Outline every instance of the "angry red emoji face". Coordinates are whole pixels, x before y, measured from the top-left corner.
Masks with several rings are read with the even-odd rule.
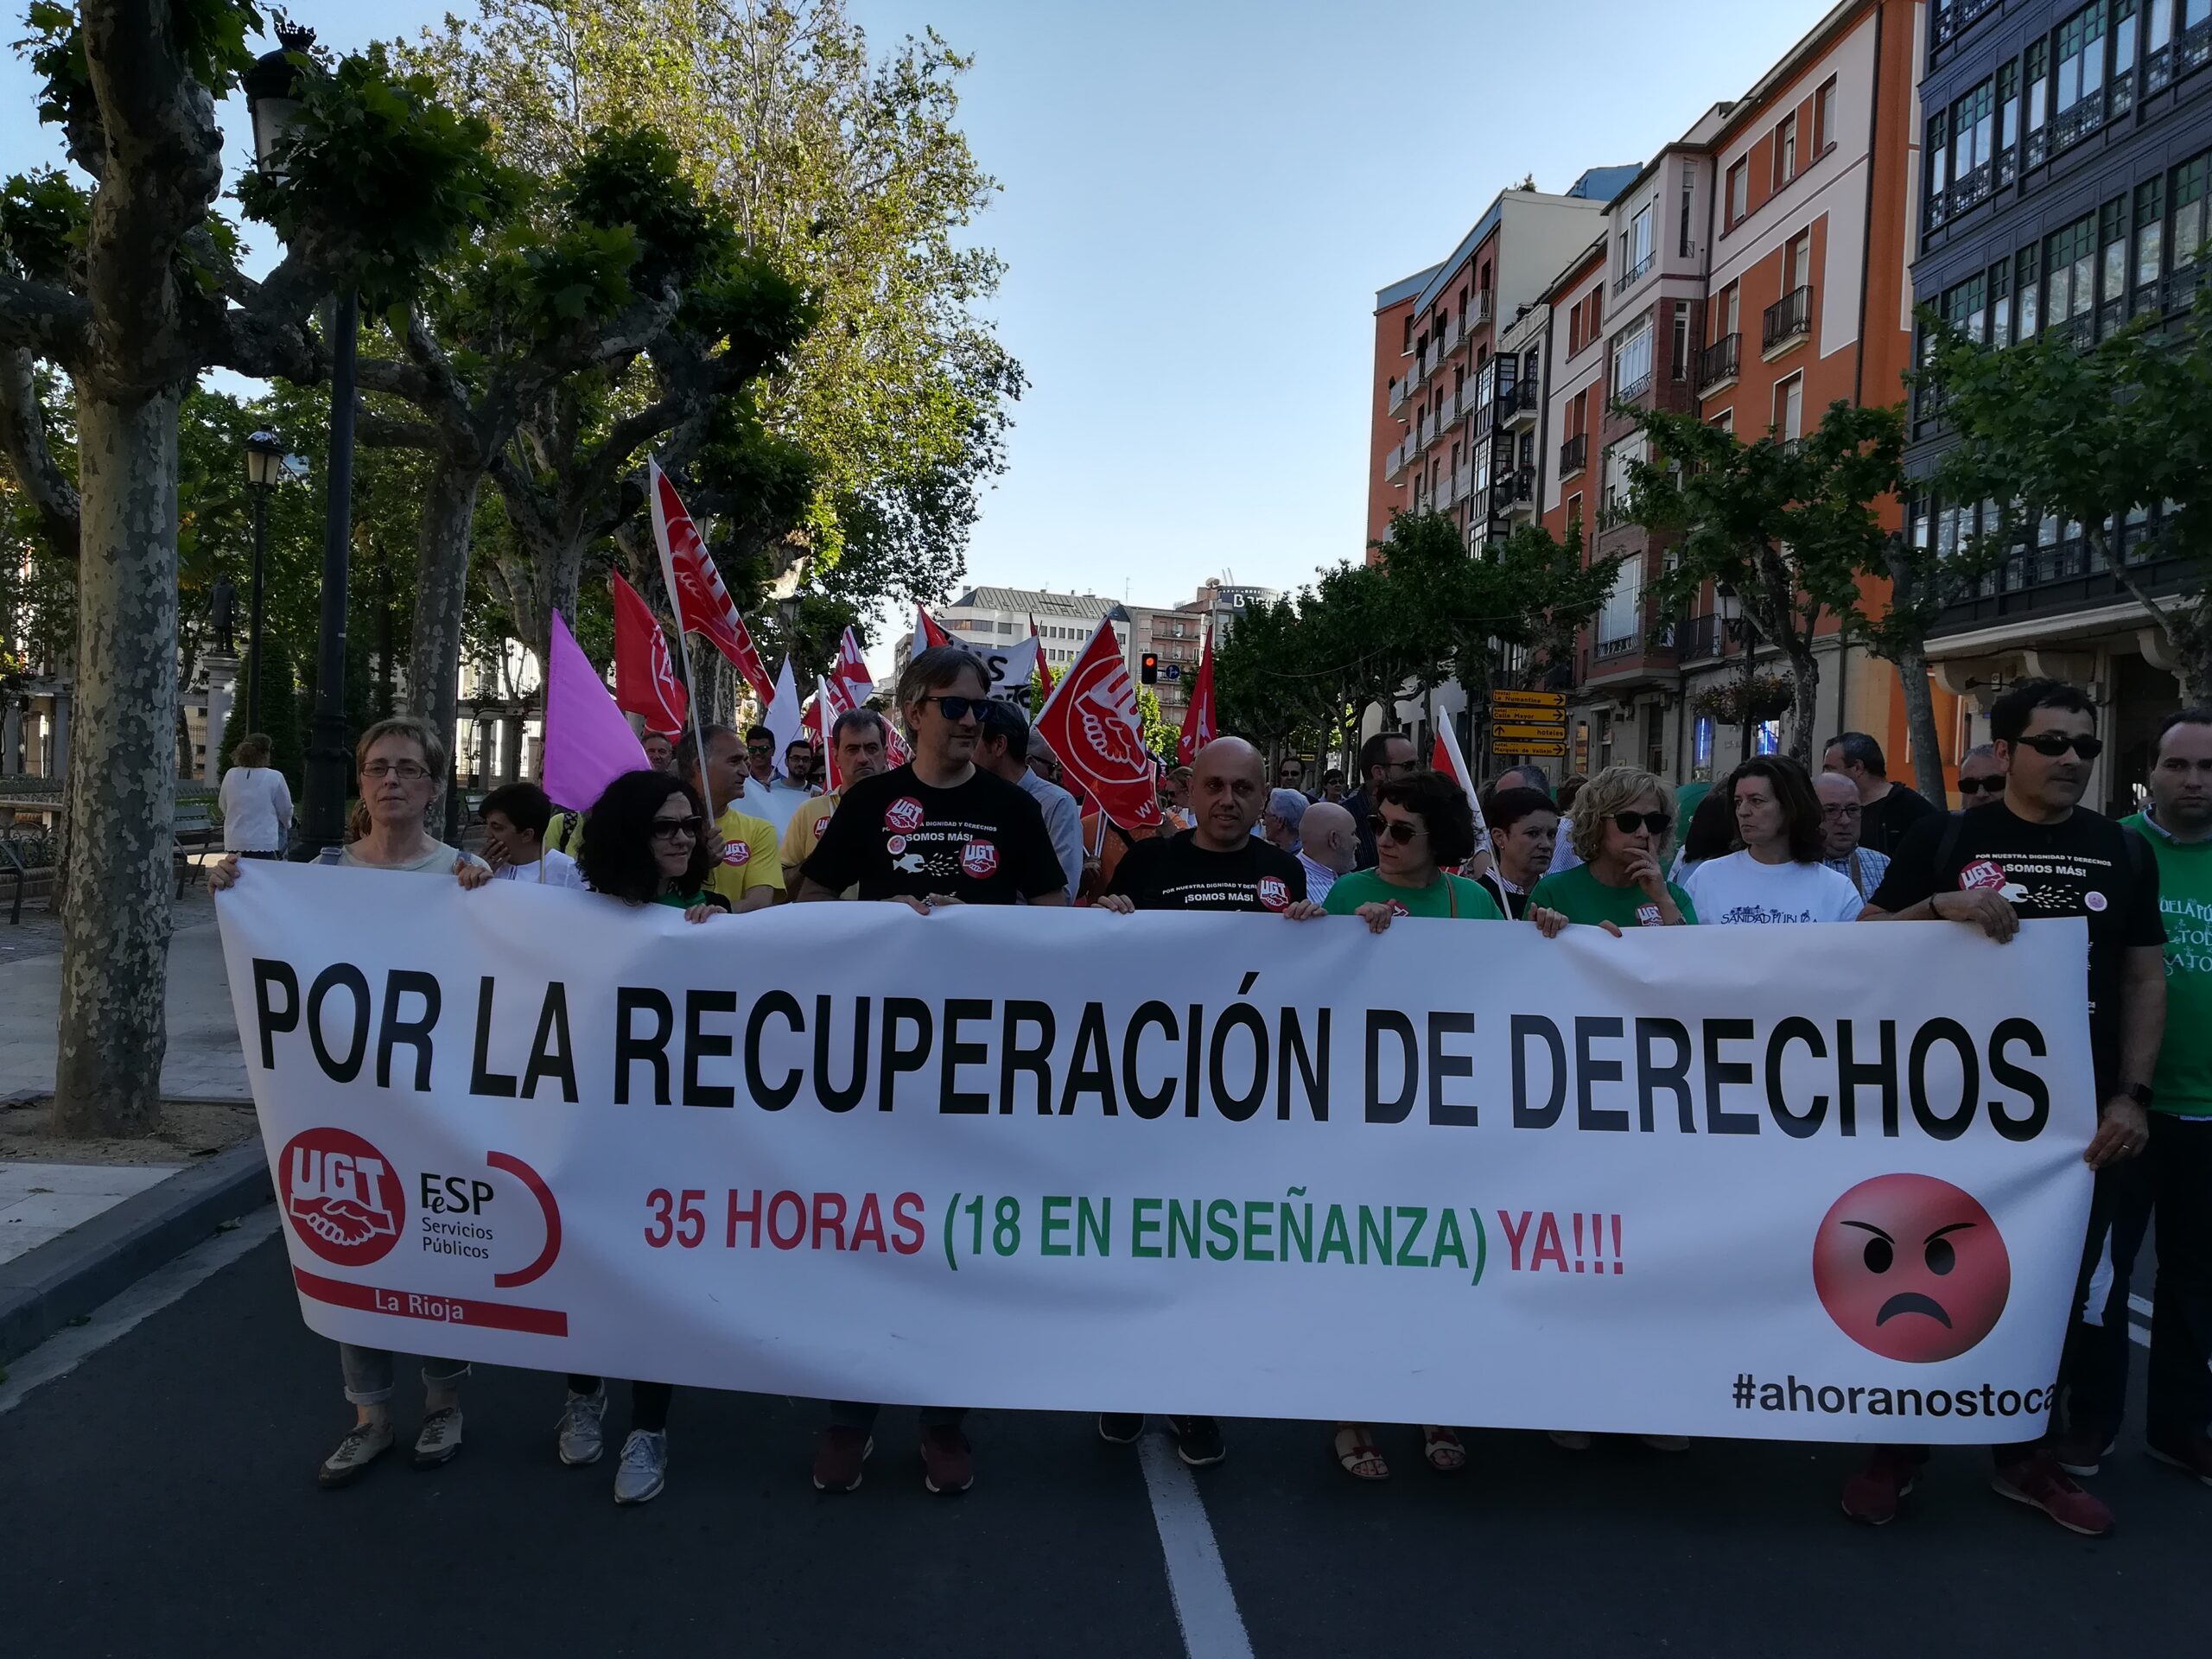
[[[1986,1209],[1967,1192],[1940,1179],[1916,1173],[1891,1173],[1862,1181],[1839,1198],[1819,1225],[1813,1256],[1814,1281],[1822,1305],[1842,1332],[1868,1351],[1892,1360],[1924,1363],[1953,1358],[1977,1345],[1999,1323],[2010,1294],[2010,1262],[2004,1242]]]

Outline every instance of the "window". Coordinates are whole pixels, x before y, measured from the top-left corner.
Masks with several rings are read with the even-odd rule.
[[[1732,227],[1747,215],[1748,207],[1747,161],[1740,160],[1728,169],[1726,178],[1727,192],[1726,224]]]
[[[1722,298],[1722,335],[1734,334],[1739,333],[1740,291],[1739,284],[1732,283],[1725,290]]]
[[[2031,245],[2017,253],[2015,267],[2015,288],[2018,321],[2017,338],[2024,341],[2036,335],[2040,328],[2039,302],[2040,257],[2038,247]]]
[[[1809,229],[1792,238],[1787,247],[1784,270],[1785,294],[1809,286],[1811,278],[1810,249],[1811,234]]]
[[[1798,167],[1798,124],[1795,111],[1783,118],[1775,130],[1774,169],[1775,187],[1779,188],[1795,178]]]
[[[1949,168],[1951,156],[1949,116],[1948,111],[1938,111],[1928,118],[1925,147],[1927,156],[1927,198],[1932,211],[1940,216],[1949,181]]]
[[[1611,372],[1611,385],[1615,397],[1626,398],[1634,396],[1649,385],[1653,377],[1653,340],[1651,325],[1647,320],[1623,336],[1615,347]]]
[[[1802,374],[1791,375],[1776,387],[1774,425],[1777,435],[1785,440],[1796,440],[1802,434]]]
[[[2093,0],[2093,3],[2082,9],[2061,24],[2058,33],[2055,113],[2063,118],[2102,91],[2107,0]]]
[[[1632,556],[1620,564],[1613,588],[1599,615],[1595,636],[1601,654],[1611,654],[1606,648],[1624,652],[1632,647],[1637,633],[1643,574],[1643,560]]]
[[[2046,126],[2049,116],[2050,81],[2050,46],[2048,41],[2039,40],[2031,44],[2025,54],[2024,73],[2026,83],[2025,130],[2028,136],[2024,166],[2034,166],[2043,161],[2047,141]]]
[[[2137,0],[2113,0],[2113,88],[2115,114],[2124,113],[2132,103],[2133,76],[2137,54]],[[2148,0],[2154,10],[2162,3],[2162,0]]]
[[[1953,105],[1951,118],[1954,152],[1952,177],[1964,186],[1974,170],[1989,162],[1993,157],[1994,130],[1994,82],[1985,79]]]
[[[2089,312],[2094,307],[2094,253],[2096,215],[2086,215],[2045,240],[2044,262],[2046,276],[2045,327],[2055,326]]]
[[[1619,236],[1618,276],[1624,283],[1634,281],[1649,267],[1653,254],[1652,231],[1653,204],[1647,202],[1637,210]]]
[[[2099,213],[2099,274],[2101,299],[2100,333],[2109,333],[2126,320],[2130,263],[2130,216],[2127,199],[2123,197],[2104,204]]]
[[[1999,185],[2007,182],[2012,179],[2019,134],[2019,67],[2018,60],[2003,64],[1996,79],[1997,122],[1995,148],[2004,160],[1999,162]]]
[[[2000,350],[2012,343],[2012,261],[2006,258],[1992,267],[1987,276],[1990,302],[1990,344]]]
[[[1678,257],[1689,258],[1693,253],[1692,228],[1695,174],[1694,164],[1685,160],[1681,169],[1680,213],[1678,232]]]
[[[1414,318],[1409,314],[1404,321],[1404,338],[1402,354],[1411,355],[1414,350]]]
[[[1689,302],[1677,301],[1672,302],[1672,321],[1670,360],[1670,378],[1678,382],[1686,379],[1689,373],[1692,331],[1692,319]]]
[[[1836,143],[1835,124],[1837,86],[1836,79],[1833,76],[1819,88],[1815,99],[1815,115],[1814,145],[1815,156],[1824,152]]]
[[[2197,156],[2173,171],[2171,194],[2173,204],[2171,215],[2171,264],[2177,270],[2194,264],[2204,238],[2204,208],[2209,172],[2212,172],[2212,155]]]

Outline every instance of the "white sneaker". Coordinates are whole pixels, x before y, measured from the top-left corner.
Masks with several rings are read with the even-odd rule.
[[[642,1504],[658,1496],[664,1486],[667,1464],[667,1437],[665,1433],[632,1430],[623,1446],[614,1485],[614,1500],[618,1505]]]
[[[449,1407],[431,1411],[423,1418],[413,1451],[412,1462],[416,1469],[435,1468],[451,1460],[460,1451],[462,1441],[462,1417],[459,1407]]]
[[[334,1489],[351,1484],[366,1472],[370,1466],[393,1446],[395,1436],[388,1417],[369,1422],[357,1423],[317,1469],[317,1484],[325,1489]]]
[[[603,1418],[607,1401],[604,1382],[590,1395],[569,1392],[558,1427],[558,1455],[563,1465],[583,1466],[596,1463],[603,1454]]]

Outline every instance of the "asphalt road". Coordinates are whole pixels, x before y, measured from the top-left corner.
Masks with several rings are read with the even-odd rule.
[[[346,1422],[332,1345],[304,1331],[272,1236],[42,1387],[35,1353],[0,1395],[0,1651],[14,1656],[509,1655],[1109,1656],[1751,1655],[2169,1654],[2201,1650],[2207,1630],[2212,1491],[2146,1459],[2132,1434],[2094,1484],[2121,1517],[2116,1538],[2082,1541],[1988,1492],[1985,1456],[1942,1452],[1899,1522],[1877,1532],[1847,1522],[1835,1504],[1850,1449],[1713,1440],[1673,1457],[1628,1444],[1569,1455],[1533,1434],[1475,1433],[1471,1469],[1449,1481],[1421,1467],[1413,1430],[1382,1431],[1396,1478],[1360,1488],[1336,1471],[1319,1425],[1232,1423],[1230,1461],[1194,1477],[1202,1506],[1155,1499],[1135,1452],[1098,1442],[1086,1418],[979,1413],[977,1485],[957,1499],[923,1491],[906,1413],[887,1412],[864,1487],[845,1497],[817,1495],[806,1478],[817,1408],[782,1398],[685,1392],[675,1402],[668,1491],[639,1510],[611,1504],[612,1463],[566,1470],[553,1454],[559,1378],[480,1368],[467,1395],[467,1449],[451,1466],[423,1474],[391,1459],[348,1492],[317,1491],[311,1471]],[[410,1438],[418,1395],[408,1379],[399,1420]],[[1176,1560],[1188,1641],[1167,1568]]]

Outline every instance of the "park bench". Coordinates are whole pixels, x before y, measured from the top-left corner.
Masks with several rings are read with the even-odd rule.
[[[190,855],[194,851],[204,851],[217,844],[220,831],[205,800],[179,801],[175,809],[172,825],[176,878],[176,896],[181,897],[186,884],[194,870]]]

